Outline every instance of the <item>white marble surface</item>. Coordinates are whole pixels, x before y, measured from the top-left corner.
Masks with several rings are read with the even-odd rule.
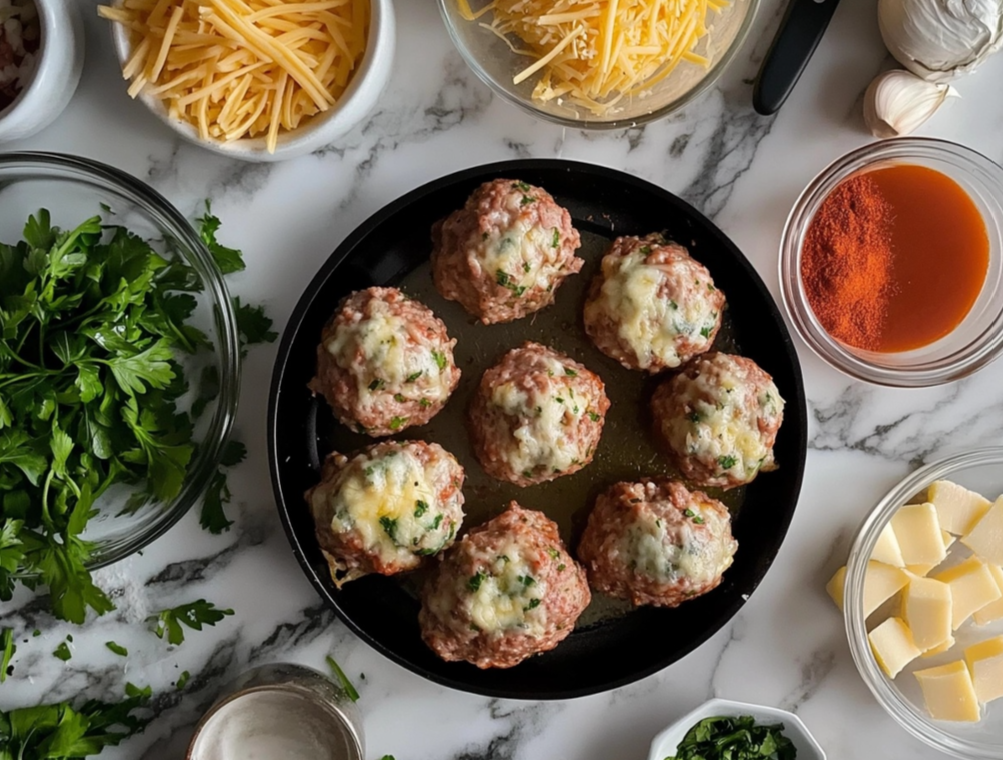
[[[567,702],[527,703],[490,700],[439,688],[388,662],[357,640],[324,608],[296,565],[274,511],[265,461],[265,406],[274,346],[256,351],[246,366],[238,427],[252,454],[236,474],[235,528],[219,538],[200,531],[194,512],[141,555],[101,573],[101,582],[117,596],[118,611],[74,629],[73,658],[64,665],[49,654],[70,628],[51,619],[43,602],[22,595],[0,610],[0,625],[14,625],[20,641],[36,627],[44,633],[18,648],[15,675],[0,688],[0,709],[79,696],[117,697],[126,679],[153,685],[158,717],[147,731],[103,758],[179,758],[195,721],[223,679],[255,663],[281,659],[322,666],[324,655],[333,651],[360,687],[371,759],[391,752],[400,760],[641,759],[654,733],[711,695],[780,706],[798,712],[834,760],[931,760],[938,755],[909,737],[884,714],[858,677],[847,650],[840,618],[824,595],[823,583],[843,559],[856,525],[884,491],[917,464],[951,451],[999,441],[1003,427],[1003,363],[959,384],[925,391],[885,391],[849,381],[820,362],[799,343],[811,408],[810,452],[803,495],[789,535],[770,574],[738,616],[699,650],[660,674],[611,693]],[[767,0],[749,43],[718,89],[670,120],[624,133],[589,135],[539,123],[500,102],[470,73],[452,49],[431,0],[396,0],[400,24],[397,62],[390,88],[369,121],[324,153],[273,166],[234,163],[181,142],[142,107],[128,100],[115,66],[107,30],[93,15],[94,0],[81,0],[87,19],[88,60],[80,89],[62,118],[38,136],[7,148],[69,151],[108,162],[149,181],[188,214],[207,195],[224,221],[225,240],[244,248],[250,267],[232,283],[240,296],[265,303],[281,329],[301,291],[333,248],[359,223],[392,199],[429,179],[474,164],[520,156],[565,157],[613,166],[652,180],[700,206],[733,237],[777,294],[776,257],[783,220],[802,187],[828,161],[868,140],[860,116],[860,93],[887,61],[877,30],[873,1],[844,0],[803,80],[779,116],[770,120],[751,113],[749,84],[776,25],[781,3]],[[1003,55],[960,84],[963,95],[921,132],[957,140],[1000,160],[1003,156],[1003,100],[998,96],[1003,70]],[[200,597],[235,608],[237,615],[171,649],[143,629],[145,613]],[[112,639],[130,648],[128,661],[115,656],[102,645]],[[183,693],[172,687],[182,669],[194,676]]]

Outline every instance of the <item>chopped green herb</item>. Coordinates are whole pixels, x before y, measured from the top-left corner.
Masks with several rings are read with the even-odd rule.
[[[180,675],[177,680],[176,685],[176,689],[180,691],[184,689],[190,679],[190,675],[189,671],[185,670]]]
[[[396,543],[396,535],[398,520],[385,516],[379,517],[379,522],[385,533]]]
[[[487,574],[483,571],[479,571],[468,579],[468,587],[470,591],[477,592],[481,586],[482,582],[487,578]]]
[[[693,518],[693,522],[696,524],[704,524],[705,520],[702,516],[697,515]]]
[[[652,249],[650,245],[643,245],[639,250],[640,253],[645,255],[650,254]]]
[[[65,641],[60,643],[58,647],[53,651],[53,655],[57,658],[65,662],[71,659],[72,655],[66,642]]]
[[[432,349],[431,352],[432,357],[440,371],[444,370],[448,364],[446,356],[436,350]]]
[[[579,374],[575,370],[569,367],[565,367],[564,370],[566,376],[573,377],[575,377]]]
[[[560,233],[559,229],[555,227],[553,230],[553,236],[551,244],[553,248],[558,248],[560,241]]]
[[[522,476],[528,479],[533,477],[533,471],[528,469],[522,471]]]
[[[529,273],[531,270],[531,266],[528,262],[524,262],[522,266],[523,270],[525,273]]]
[[[398,394],[394,394],[394,400],[399,403],[406,403],[406,398],[402,395],[404,394],[396,393]]]
[[[670,305],[673,310],[678,310],[678,304],[674,300],[670,299]]]
[[[169,644],[176,645],[183,643],[185,636],[182,625],[196,631],[202,631],[204,626],[214,626],[224,618],[234,614],[232,609],[217,609],[213,603],[200,599],[195,602],[164,610],[148,618],[149,621],[156,621],[154,632],[160,640],[166,637]]]
[[[32,634],[33,637],[37,637],[41,636],[42,633],[40,629],[34,629],[33,633]]]
[[[407,423],[409,418],[407,417],[394,416],[391,420],[390,425],[390,430],[397,430]]]
[[[496,280],[497,284],[503,287],[508,287],[510,279],[509,275],[504,271],[500,269],[496,271]]]
[[[558,396],[559,397],[555,397],[555,400],[559,403],[564,403],[564,399],[563,398]]]
[[[405,381],[407,383],[412,383],[416,381],[424,372],[420,370],[415,372],[408,375]]]
[[[552,547],[548,547],[546,550],[548,555],[553,559],[557,559],[560,555],[560,552],[556,549]]]
[[[436,515],[432,525],[431,530],[437,530],[441,524],[443,519],[443,515],[441,513]]]
[[[706,326],[700,330],[700,335],[705,338],[709,338],[711,333],[713,329],[713,326]]]
[[[524,193],[528,193],[531,189],[531,186],[527,183],[520,181],[516,181],[513,185],[514,187]]]
[[[431,406],[431,402],[426,398],[421,398],[419,401],[419,406],[422,408],[426,408],[430,406]]]
[[[359,693],[338,664],[331,656],[327,656],[326,661],[330,669],[339,681],[347,695],[353,702],[357,702],[360,697]]]
[[[726,455],[718,458],[718,462],[721,468],[727,470],[735,467],[738,461],[736,457]]]
[[[0,683],[3,683],[7,678],[9,669],[11,670],[10,662],[17,649],[13,639],[13,629],[9,628],[3,628],[0,632],[0,646],[2,646],[2,658],[0,658]]]
[[[127,648],[116,643],[117,642],[109,641],[104,644],[108,649],[117,655],[124,657],[128,657],[128,652]]]
[[[562,563],[557,566],[557,571],[560,572],[564,571],[566,568],[566,564]]]
[[[588,411],[588,414],[592,422],[599,422],[601,418],[599,414],[592,411]]]
[[[429,509],[428,505],[425,501],[421,500],[417,500],[415,503],[414,517],[418,518],[422,516]]]
[[[385,384],[384,380],[376,377],[368,386],[369,391],[377,391],[383,388]]]
[[[676,749],[676,754],[665,760],[795,760],[797,753],[793,743],[783,734],[784,724],[759,725],[751,716],[727,717],[709,717],[698,722],[687,733]]]
[[[690,518],[694,517],[696,513],[692,510],[692,509],[688,508],[684,510],[684,516]]]
[[[708,282],[707,285],[708,290],[712,292],[716,290],[715,286],[712,283]]]
[[[532,598],[529,602],[524,608],[524,612],[527,612],[539,606],[542,600],[538,598]]]
[[[534,202],[536,198],[532,196],[524,195],[521,200],[520,205],[522,206],[527,205]]]
[[[694,411],[687,415],[688,420],[693,423],[696,424],[701,421],[701,416],[698,412]]]
[[[528,587],[536,583],[535,579],[529,575],[523,576],[517,576],[517,580],[522,583],[524,587]]]

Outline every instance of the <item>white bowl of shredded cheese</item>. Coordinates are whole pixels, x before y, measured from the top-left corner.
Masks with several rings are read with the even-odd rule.
[[[591,129],[621,129],[647,123],[680,109],[710,88],[740,49],[751,28],[760,0],[622,0],[600,3],[589,0],[437,0],[452,40],[472,70],[502,98],[538,117],[567,127]]]
[[[155,115],[184,138],[217,153],[242,160],[262,162],[283,160],[310,153],[332,144],[363,120],[375,105],[390,76],[395,48],[395,21],[392,0],[320,0],[281,6],[259,0],[177,0],[166,7],[155,0],[135,0],[126,4],[120,1],[98,8],[99,15],[112,21],[114,41],[131,96],[142,101]]]
[[[32,136],[47,126],[59,116],[75,92],[83,66],[84,36],[82,20],[76,3],[59,0],[0,0],[0,143]]]

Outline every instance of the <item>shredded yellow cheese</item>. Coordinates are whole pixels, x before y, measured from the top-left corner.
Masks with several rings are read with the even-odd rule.
[[[123,66],[123,77],[130,81],[129,96],[147,94],[162,100],[170,116],[194,125],[202,139],[226,142],[265,135],[267,150],[274,153],[280,133],[295,130],[316,114],[327,111],[341,98],[362,58],[368,37],[371,0],[123,0],[113,6],[98,6],[99,16],[124,25],[131,33],[132,53]]]
[[[710,13],[719,13],[730,4],[730,0],[488,0],[474,10],[468,0],[456,0],[461,15],[469,21],[477,21],[491,13],[490,23],[482,21],[480,25],[506,40],[513,52],[537,59],[512,78],[515,85],[542,71],[533,91],[534,100],[566,102],[585,108],[598,115],[610,114],[623,98],[642,94],[671,74],[682,61],[706,67],[712,62],[695,50],[710,35]],[[519,48],[513,38],[527,47]]]

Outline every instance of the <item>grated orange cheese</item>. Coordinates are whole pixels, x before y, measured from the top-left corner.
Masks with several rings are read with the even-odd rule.
[[[371,0],[122,0],[114,6],[98,6],[98,15],[127,27],[131,34],[132,52],[122,68],[132,98],[144,93],[162,100],[170,116],[196,126],[202,139],[228,141],[265,135],[268,152],[275,151],[280,133],[295,130],[313,116],[332,107],[343,95],[366,50]]]
[[[491,22],[481,21],[481,25],[504,39],[513,51],[537,59],[513,77],[513,84],[517,84],[542,71],[533,91],[533,99],[543,102],[565,99],[598,115],[609,114],[623,98],[639,95],[667,77],[684,61],[705,67],[710,66],[710,60],[695,50],[710,34],[710,14],[719,13],[730,4],[730,0],[490,0],[474,10],[470,0],[456,0],[461,15],[469,21],[478,21],[491,13]],[[527,49],[518,48],[513,38],[519,40]]]

